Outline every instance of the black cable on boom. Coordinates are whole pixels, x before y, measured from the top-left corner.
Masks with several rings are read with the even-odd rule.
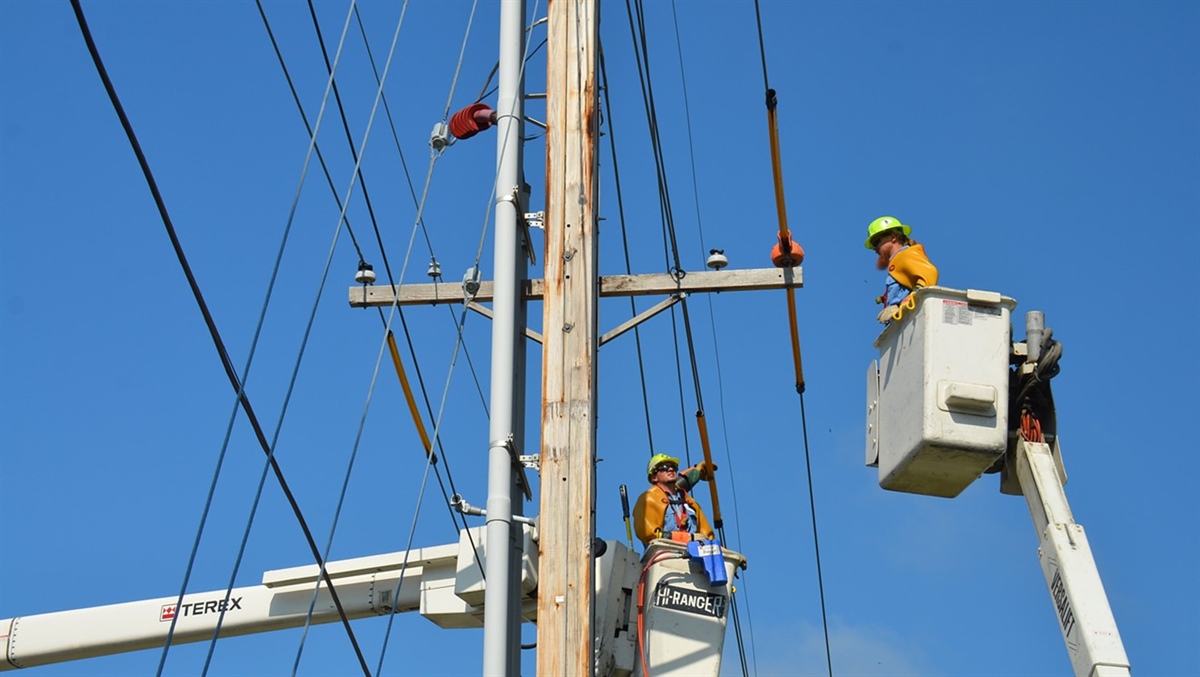
[[[331,579],[324,568],[320,551],[273,454],[233,365],[184,252],[144,153],[101,59],[78,0],[70,1],[94,64],[134,151],[191,290],[198,305],[227,375],[264,451],[268,457],[273,471],[304,533],[316,562],[321,565],[326,585],[365,675],[370,676],[370,672]]]

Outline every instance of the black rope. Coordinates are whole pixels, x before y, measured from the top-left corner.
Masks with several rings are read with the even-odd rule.
[[[189,285],[200,310],[227,375],[264,451],[268,456],[273,471],[303,531],[316,562],[322,563],[321,554],[296,501],[271,450],[238,376],[187,259],[145,155],[104,66],[78,0],[70,1],[94,64],[135,154]],[[364,672],[369,677],[370,673],[332,581],[326,571],[325,581]],[[170,644],[169,636],[162,656],[165,661],[165,649]]]

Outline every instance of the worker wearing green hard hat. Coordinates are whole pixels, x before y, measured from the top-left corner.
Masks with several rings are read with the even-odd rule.
[[[680,472],[678,458],[660,453],[652,456],[647,466],[648,481],[653,485],[638,498],[634,511],[634,524],[637,535],[644,545],[656,538],[666,538],[688,541],[695,537],[713,540],[714,533],[700,506],[687,492],[701,481],[712,481],[712,475],[716,468],[715,464],[703,463]]]
[[[876,219],[868,225],[865,247],[874,250],[878,255],[876,268],[887,271],[884,293],[875,300],[886,307],[877,315],[880,322],[886,324],[899,315],[900,304],[905,301],[910,293],[922,287],[937,285],[938,271],[925,254],[923,246],[910,239],[912,228],[894,217],[884,216]]]

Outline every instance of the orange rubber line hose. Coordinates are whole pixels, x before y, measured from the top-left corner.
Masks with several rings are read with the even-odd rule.
[[[715,472],[711,471],[714,467],[712,463],[711,452],[706,423],[703,411],[698,411],[696,415],[700,438],[705,460],[710,470],[708,482],[713,511],[713,527],[719,530],[723,528],[723,521],[721,515],[717,491]]]
[[[408,405],[424,447],[427,456],[432,453],[432,445],[424,426],[423,421],[419,413],[415,399],[404,369],[393,333],[389,330],[387,334],[388,347]]]

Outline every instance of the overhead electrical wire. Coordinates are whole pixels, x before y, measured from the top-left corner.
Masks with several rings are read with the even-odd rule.
[[[817,517],[815,502],[804,398],[805,387],[801,363],[794,288],[788,287],[787,292],[789,319],[796,383],[796,390],[799,400],[806,473],[810,503],[810,512],[813,532],[814,552],[828,672],[829,676],[833,675],[832,663],[819,543]],[[765,44],[759,0],[755,0],[754,5],[767,110],[773,178],[779,224],[780,251],[784,259],[783,263],[788,263],[790,245],[787,241],[792,236],[787,227],[782,180],[782,173],[777,125],[776,102],[776,92],[769,85]]]
[[[290,73],[284,60],[279,46],[261,3],[261,0],[256,0],[263,23],[275,52],[301,118],[310,137],[314,136],[313,131],[298,95]],[[465,527],[465,518],[458,515],[450,506],[450,493],[456,492],[453,488],[453,479],[447,462],[447,474],[452,487],[448,493],[439,472],[436,476],[443,495],[449,516],[456,529],[460,528],[459,519],[463,520]],[[405,335],[410,352],[413,356],[415,370],[427,408],[432,416],[432,410],[424,384],[419,364],[416,359],[407,325],[404,323]],[[313,144],[327,181],[338,209],[342,209],[341,199],[333,182],[327,165],[320,151],[319,145]],[[440,451],[444,453],[440,439],[436,440]],[[386,327],[387,323],[380,310],[380,318]],[[354,9],[355,17],[360,16],[356,4]],[[348,232],[352,232],[348,218],[346,224]],[[396,354],[398,370],[403,368]],[[464,347],[464,352],[470,365],[470,358]],[[360,261],[363,257],[361,250],[358,250]],[[455,321],[456,330],[460,330],[457,321]],[[472,375],[475,376],[473,366],[471,366]],[[376,81],[379,82],[378,74],[376,70]],[[476,375],[475,380],[478,388],[478,379]],[[372,59],[372,67],[374,71],[374,63]],[[418,426],[421,419],[417,418]],[[428,447],[425,452],[430,453]],[[390,280],[390,268],[388,272]],[[411,179],[409,183],[411,190]],[[407,176],[407,166],[405,170]],[[393,128],[393,137],[395,133]],[[403,164],[403,155],[401,159]],[[401,318],[403,325],[403,316]]]
[[[699,199],[700,191],[697,177],[695,152],[686,75],[676,0],[671,3],[680,75],[681,92],[692,182],[692,189],[701,256],[703,260],[705,250],[702,211]],[[734,529],[738,543],[742,543],[733,459],[728,438],[728,427],[725,410],[723,383],[715,307],[711,295],[706,295],[712,336],[719,411],[724,442],[726,471],[733,504]],[[753,669],[749,671],[757,675],[757,667],[749,589],[749,585],[743,585],[742,596],[745,602],[750,649],[750,658]],[[732,616],[735,624],[735,636],[738,642],[743,642],[740,626],[740,614],[734,612]],[[743,660],[743,673],[747,672],[744,648],[739,648],[739,655]],[[737,596],[731,596],[731,605],[738,605]],[[747,574],[743,573],[744,581]]]
[[[471,10],[443,115],[442,120],[448,119],[450,110],[464,59],[478,0],[474,0]],[[479,247],[476,252],[473,266],[477,269],[482,256],[488,226],[490,222],[492,205],[496,195],[497,176],[493,178],[491,193],[488,199]],[[434,166],[442,151],[433,149],[428,171],[417,210],[417,223],[421,223],[421,218],[431,183]],[[454,358],[452,358],[451,367],[443,393],[442,405],[435,419],[434,438],[439,439],[441,420],[449,394],[450,376],[453,371]],[[389,618],[379,659],[379,668],[381,671],[394,622],[394,613]],[[460,329],[454,353],[456,357],[460,345],[466,348],[462,338],[467,307],[464,302],[459,324]],[[475,544],[469,530],[466,530],[467,537],[481,572],[484,568],[479,558],[479,549]],[[416,231],[416,223],[414,227],[404,261],[404,267],[408,265],[410,258]],[[526,54],[522,61],[521,71],[518,78],[523,80],[525,65],[528,59],[528,43],[526,43]],[[399,296],[395,295],[391,306],[393,314],[399,310]],[[393,598],[398,597],[402,576],[393,592]],[[434,457],[427,456],[427,467],[432,464]],[[414,535],[410,532],[409,549]],[[536,15],[538,3],[534,3],[534,12]],[[407,566],[407,555],[402,567]],[[402,268],[401,280],[404,277]]]
[[[385,93],[382,100],[388,124],[409,192],[415,208],[420,209],[420,205],[410,171],[400,143],[396,125]],[[403,310],[399,309],[399,316],[428,413],[432,416],[432,408],[424,385],[424,381],[412,342],[411,335]],[[360,10],[355,5],[355,16],[376,84],[380,80],[378,71]],[[470,352],[464,343],[463,351],[471,374],[485,412],[488,407]],[[382,239],[377,237],[381,255],[389,283],[394,287],[395,281]],[[431,262],[437,261],[424,219],[420,218],[418,222],[430,253]],[[450,319],[455,326],[456,332],[461,330],[452,309],[447,306]],[[378,308],[381,322],[386,325],[381,308]],[[448,476],[453,489],[453,478]],[[439,484],[441,484],[440,473],[437,473]],[[394,358],[399,359],[398,353]]]
[[[640,0],[636,1],[637,15],[636,27],[633,9],[628,0],[626,4],[630,27],[636,49],[638,69],[656,165],[661,211],[664,224],[664,238],[669,247],[669,270],[678,280],[687,274],[682,267],[667,184],[665,162],[660,140],[650,73],[648,42],[646,37],[644,8]],[[705,461],[711,468],[712,458],[708,437],[694,340],[687,300],[685,296],[680,303],[697,406],[696,417],[698,430]],[[709,486],[714,518],[714,524],[722,543],[726,541],[715,481],[710,481]],[[743,674],[748,674],[744,644],[742,640],[737,604],[733,603],[730,608],[735,617],[735,630]],[[678,360],[679,341],[676,337],[675,348]],[[671,315],[674,323],[674,308]]]
[[[315,319],[320,300],[332,263],[338,239],[345,221],[345,212],[359,172],[361,152],[355,162],[353,173],[332,238],[326,260],[293,367],[270,446],[271,451],[269,455],[272,459],[291,399]],[[227,595],[232,591],[260,501],[265,482],[266,472],[265,466],[248,516],[247,523],[231,575]],[[296,662],[297,667],[307,633],[307,625],[313,609],[322,578],[328,579],[326,563],[332,541],[332,534],[336,527],[336,518],[325,548],[319,560],[319,576],[314,588],[313,600],[306,618],[305,630],[300,639]],[[334,73],[343,49],[351,16],[348,12],[337,51],[327,84],[326,97],[333,86]],[[224,618],[224,609],[218,618],[206,659],[204,669],[205,675],[210,663]],[[320,127],[320,115],[310,143],[309,159],[317,142],[315,133]],[[360,665],[369,676],[369,669],[359,651]],[[363,139],[364,148],[369,137],[370,123]],[[352,467],[357,448],[352,451],[349,463]],[[297,198],[304,182],[302,176]],[[376,110],[372,109],[372,121]],[[305,170],[306,175],[308,163],[306,159]],[[351,0],[351,11],[355,3]]]
[[[368,41],[357,4],[352,2],[352,13],[358,23],[379,94],[379,99],[383,106],[410,190],[415,194],[405,158],[400,147],[397,134],[386,98],[383,94],[382,80],[375,63],[372,50]],[[358,154],[355,150],[353,139],[349,131],[348,120],[337,89],[336,79],[330,67],[329,59],[320,25],[312,1],[307,4],[323,59],[332,82],[346,140],[352,158],[358,163]],[[392,288],[398,288],[386,252],[377,220],[367,197],[365,177],[360,172],[358,177],[368,208],[368,212],[376,238],[388,281]],[[412,343],[411,334],[403,310],[397,311],[413,363],[414,370],[429,416],[433,414],[422,372]],[[465,517],[458,515],[450,506],[450,495],[456,492],[450,463],[448,459],[444,464],[450,486],[448,492],[439,472],[435,466],[435,474],[445,501],[446,509],[456,529],[466,526]],[[432,246],[423,220],[418,213],[417,224],[424,235],[432,257]],[[464,353],[467,358],[469,367],[478,391],[479,382],[468,352],[464,344]],[[384,317],[382,308],[378,308],[378,313],[386,334],[391,333],[390,324]],[[392,353],[398,371],[404,370],[397,353]],[[451,319],[457,332],[461,333],[461,327],[451,311]],[[356,251],[358,252],[360,264],[364,261],[364,256],[355,239]],[[345,210],[335,191],[335,199],[340,210]],[[438,440],[439,451],[445,456],[440,440]],[[347,230],[353,235],[349,222],[346,221]],[[417,418],[416,423],[419,428],[424,424]],[[431,449],[426,448],[426,454],[432,453]],[[412,396],[406,392],[406,398]],[[486,412],[486,401],[484,407]]]
[[[191,269],[147,160],[103,63],[78,0],[72,0],[71,4],[94,64],[134,151],[174,249],[205,322],[227,375],[236,392],[236,400],[244,410],[267,457],[270,465],[302,529],[315,559],[323,564],[320,553],[299,507],[266,440],[244,389],[244,380],[238,377],[197,281]],[[341,620],[365,674],[369,674],[361,651],[332,582],[326,573],[326,582]],[[194,563],[200,537],[198,533],[187,567],[183,584],[176,603],[178,607],[186,593],[187,584]],[[172,618],[157,671],[161,676],[178,615]],[[203,532],[203,522],[211,505],[212,495],[210,490],[199,531]],[[219,458],[224,458],[224,447]]]
[[[613,163],[614,180],[626,274],[632,274],[629,245],[616,146],[615,120],[611,107],[611,91],[608,84],[603,48],[601,44],[598,48],[600,69],[608,129],[609,144]],[[634,335],[649,452],[652,457],[655,453],[643,350],[639,328],[634,326]],[[638,316],[634,297],[630,295],[629,300],[632,318]]]

